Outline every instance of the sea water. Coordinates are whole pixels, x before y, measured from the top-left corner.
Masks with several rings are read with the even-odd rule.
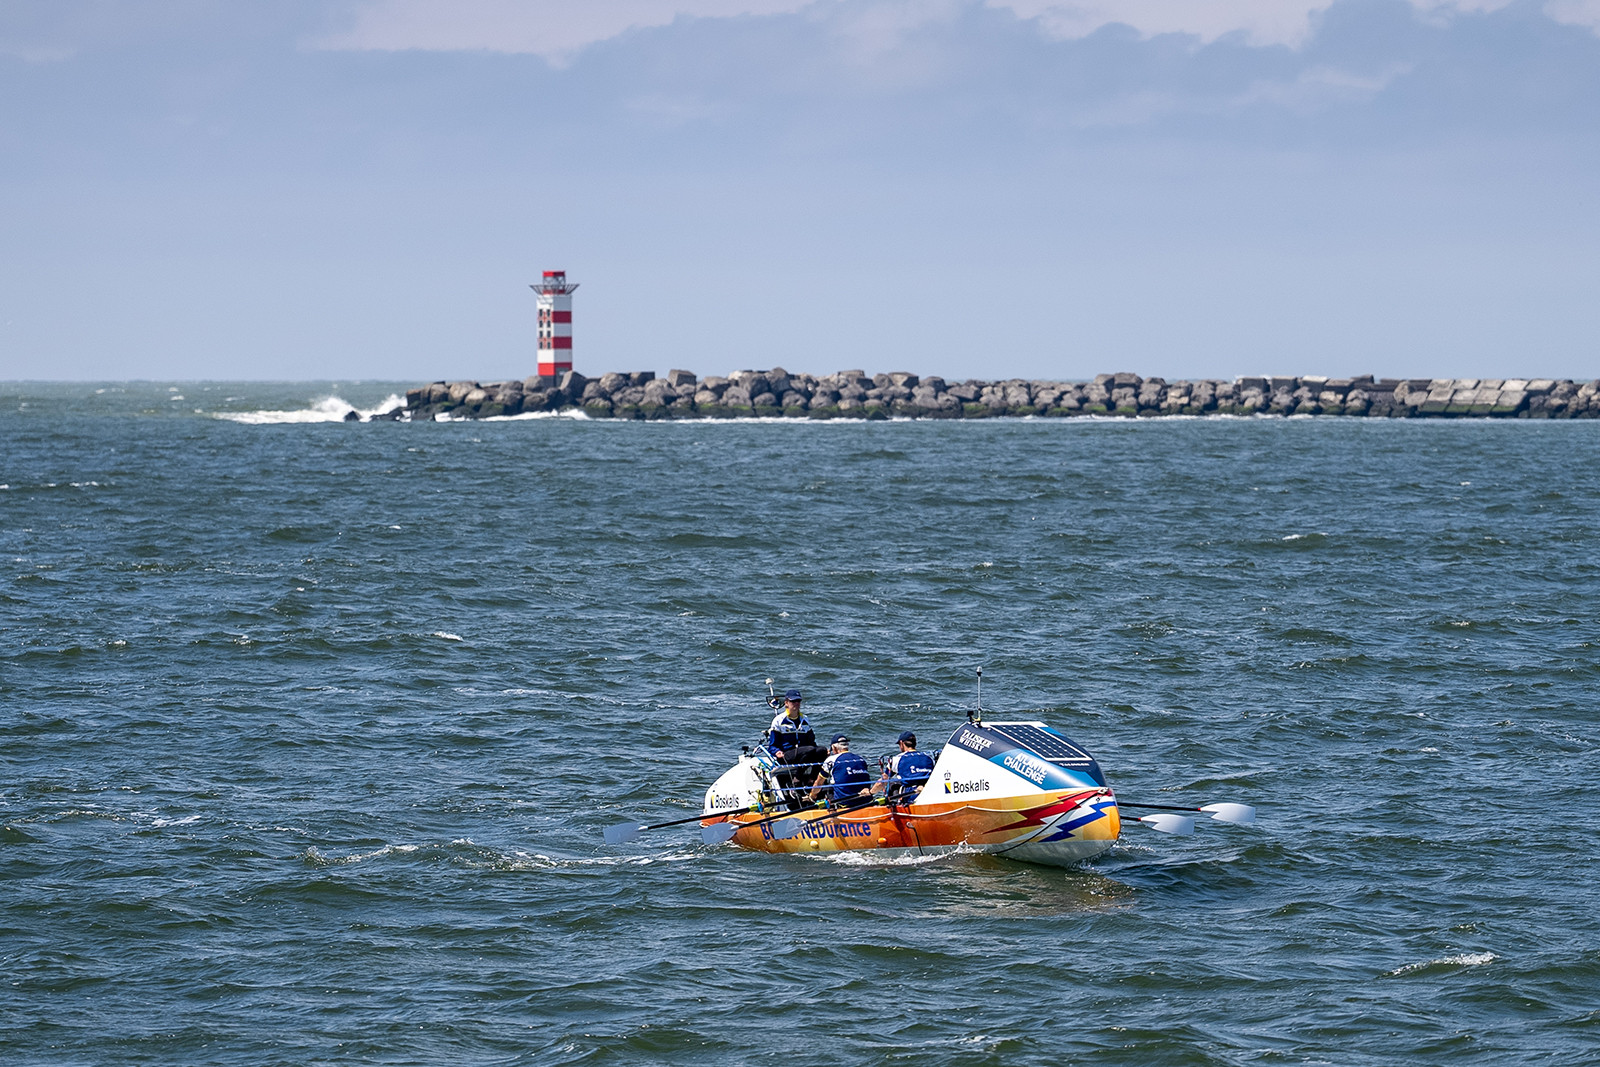
[[[9,1064],[906,1064],[1593,1063],[1600,1059],[1600,725],[1600,422],[1219,419],[930,422],[613,423],[570,418],[420,425],[329,421],[392,404],[393,383],[12,385],[0,385],[0,1059]],[[802,689],[819,733],[846,732],[873,759],[909,728],[934,749],[973,707],[979,665],[987,714],[1044,719],[1093,752],[1123,800],[1190,805],[1229,799],[1259,807],[1253,829],[1200,820],[1192,838],[1164,837],[1130,820],[1115,851],[1078,870],[983,858],[777,857],[700,844],[694,824],[606,847],[605,825],[683,817],[769,718],[764,678]]]

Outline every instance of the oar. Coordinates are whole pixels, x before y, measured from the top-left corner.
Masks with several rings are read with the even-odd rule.
[[[807,824],[828,821],[844,814],[881,803],[875,795],[867,794],[866,796],[831,809],[823,818],[812,820],[799,819],[794,812],[778,818],[779,825],[774,827],[774,838],[780,840],[788,839],[802,832]],[[791,820],[790,824],[783,825],[784,818]]]
[[[604,829],[604,837],[607,844],[616,845],[633,841],[644,831],[680,825],[718,816],[738,814],[755,809],[750,807],[723,811],[703,813],[680,819],[645,825],[630,822],[615,824]]]
[[[773,835],[774,840],[787,840],[802,832],[808,821],[825,821],[800,819],[797,812],[785,812],[746,823],[737,823],[730,820],[702,827],[702,839],[706,844],[713,845],[724,843],[732,838],[739,830],[774,824]],[[869,806],[876,802],[876,798],[869,796],[860,802],[833,809],[827,818]]]
[[[709,845],[720,844],[732,839],[738,831],[747,828],[754,828],[790,819],[795,813],[787,811],[746,823],[739,823],[729,820],[702,827],[702,841]],[[774,838],[781,840],[794,836],[800,827],[795,825],[774,829]]]
[[[1253,825],[1255,821],[1255,808],[1248,805],[1228,802],[1216,803],[1199,807],[1131,803],[1118,800],[1118,806],[1122,807],[1169,812],[1209,813],[1212,819],[1240,825]],[[1194,820],[1192,815],[1157,814],[1140,817],[1138,821],[1160,832],[1187,837],[1193,833]]]

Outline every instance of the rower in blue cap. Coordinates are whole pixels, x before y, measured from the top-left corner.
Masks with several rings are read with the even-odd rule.
[[[885,787],[885,800],[894,804],[910,804],[915,800],[931,775],[934,765],[932,757],[916,748],[917,740],[914,732],[906,731],[900,734],[898,740],[899,752],[888,760],[880,784]]]
[[[781,766],[776,773],[778,783],[789,806],[795,810],[803,806],[803,790],[826,753],[817,745],[814,731],[801,710],[802,696],[800,690],[791,688],[784,693],[781,709],[774,718],[765,738],[765,748]]]

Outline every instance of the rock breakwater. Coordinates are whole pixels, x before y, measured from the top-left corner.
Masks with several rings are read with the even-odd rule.
[[[902,371],[868,375],[858,369],[817,376],[774,369],[700,378],[690,371],[610,373],[591,379],[577,372],[492,383],[439,381],[407,391],[405,408],[386,415],[417,420],[473,419],[559,411],[580,411],[594,418],[669,419],[768,417],[827,419],[1050,417],[1105,415],[1131,417],[1225,414],[1307,415],[1357,417],[1455,417],[1600,418],[1600,381],[1580,382],[1561,379],[1404,379],[1301,377],[1242,377],[1230,380],[1171,381],[1129,373],[1103,374],[1084,382],[1022,380],[952,382]]]

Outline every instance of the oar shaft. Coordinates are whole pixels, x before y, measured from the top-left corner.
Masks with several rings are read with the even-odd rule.
[[[789,818],[799,818],[808,813],[819,810],[814,808],[810,809],[803,808],[798,811],[789,811],[778,813],[746,823],[740,824],[739,829],[753,828]],[[828,812],[823,818],[829,818],[852,811],[872,806],[874,802],[870,800],[834,809]]]
[[[1115,801],[1119,807],[1136,808],[1141,809],[1186,812],[1201,812],[1204,810],[1197,807],[1166,805],[1133,803],[1120,800]]]
[[[740,814],[752,810],[751,807],[703,813],[684,818],[647,825],[640,826],[639,830],[650,830],[680,825],[705,819]]]

